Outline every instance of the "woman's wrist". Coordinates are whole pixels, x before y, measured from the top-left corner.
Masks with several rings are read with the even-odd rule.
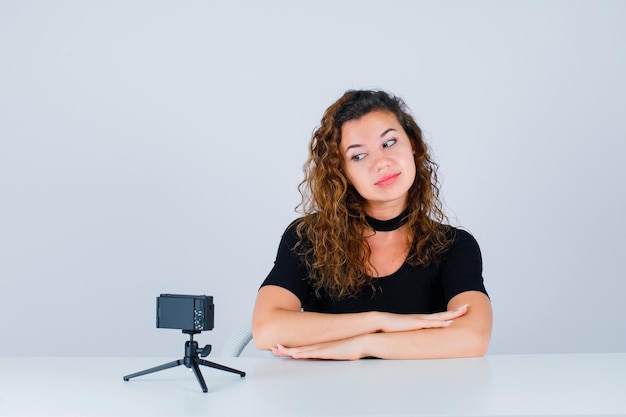
[[[399,324],[396,322],[401,315],[396,314],[387,312],[375,311],[374,324],[375,322],[375,331],[371,333],[383,333],[399,331],[397,328]]]
[[[381,312],[377,311],[370,311],[370,312],[365,313],[369,315],[368,319],[371,323],[372,325],[371,329],[373,330],[369,333],[376,333],[384,331],[384,318],[385,314]]]
[[[372,333],[370,334],[365,334],[359,337],[360,349],[360,358],[368,358],[375,357],[374,353],[375,349],[374,350],[374,345],[376,337],[376,334]]]

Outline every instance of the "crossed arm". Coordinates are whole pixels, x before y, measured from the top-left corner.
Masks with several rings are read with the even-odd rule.
[[[299,299],[291,292],[281,287],[269,285],[261,288],[258,293],[253,315],[253,340],[258,349],[271,350],[275,355],[299,358],[342,359],[346,360],[373,357],[392,359],[415,359],[481,356],[486,353],[491,334],[492,318],[491,304],[487,296],[479,291],[462,292],[450,300],[447,311],[433,314],[396,314],[372,311],[361,313],[335,314],[302,312]]]

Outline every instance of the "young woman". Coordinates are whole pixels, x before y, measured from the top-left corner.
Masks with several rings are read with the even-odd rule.
[[[491,333],[492,317],[491,304],[483,284],[481,255],[477,242],[468,232],[446,225],[440,201],[436,168],[419,128],[401,99],[381,91],[349,91],[327,109],[311,141],[309,158],[305,165],[305,177],[300,186],[303,216],[288,227],[281,240],[274,266],[258,292],[253,315],[253,338],[256,348],[270,350],[276,355],[296,358],[357,359],[366,357],[408,359],[480,356],[486,353]]]

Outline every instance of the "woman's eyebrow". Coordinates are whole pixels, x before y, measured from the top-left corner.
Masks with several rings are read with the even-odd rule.
[[[354,144],[349,146],[348,146],[345,151],[346,152],[351,149],[354,148],[361,147],[364,145],[358,144]]]
[[[394,128],[390,128],[386,129],[383,133],[382,132],[380,136],[381,138],[383,137],[388,133],[392,131],[396,131],[396,129]]]

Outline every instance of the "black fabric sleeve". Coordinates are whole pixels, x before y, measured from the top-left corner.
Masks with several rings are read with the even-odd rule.
[[[284,233],[280,241],[274,266],[260,287],[268,285],[274,285],[279,286],[288,290],[298,297],[302,305],[305,305],[311,295],[311,288],[309,284],[306,268],[300,256],[295,253],[293,249],[298,239],[295,230],[297,221],[289,226]]]
[[[455,296],[463,292],[473,290],[482,292],[488,295],[484,285],[482,273],[482,258],[479,246],[475,239],[471,234],[464,230],[456,229],[453,242],[444,255],[444,260],[441,271],[441,275],[445,298],[447,303]]]

